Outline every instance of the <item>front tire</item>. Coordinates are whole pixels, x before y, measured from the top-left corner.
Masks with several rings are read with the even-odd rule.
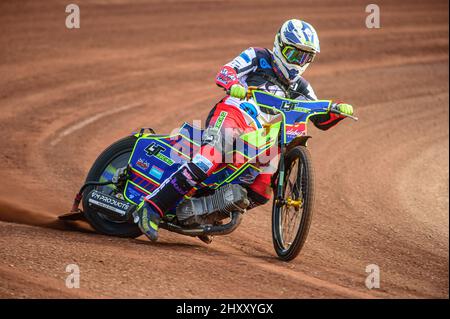
[[[135,238],[142,234],[137,225],[127,222],[120,222],[112,220],[95,209],[90,207],[88,203],[87,196],[94,188],[97,190],[109,195],[111,194],[123,192],[123,190],[117,190],[115,184],[105,186],[88,186],[83,193],[83,210],[86,218],[92,227],[98,232],[102,234],[116,236],[120,237]],[[120,168],[126,167],[136,141],[136,137],[129,136],[114,143],[101,153],[90,170],[86,178],[86,182],[91,181],[103,181],[110,180],[115,171]]]
[[[283,198],[282,198],[284,205],[278,205],[277,198],[274,198],[272,212],[272,235],[274,248],[279,258],[285,261],[289,261],[295,258],[300,252],[306,240],[312,219],[314,200],[314,172],[310,154],[305,146],[296,146],[287,153],[285,160],[285,176]],[[296,204],[294,207],[285,203],[289,201]]]

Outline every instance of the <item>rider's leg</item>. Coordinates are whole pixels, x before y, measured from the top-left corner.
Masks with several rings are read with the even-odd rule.
[[[230,147],[225,144],[232,144],[233,137],[226,139],[223,133],[225,128],[230,128],[234,131],[233,135],[237,136],[248,129],[243,126],[244,120],[240,112],[223,103],[218,103],[208,119],[207,126],[199,153],[195,156],[192,161],[183,165],[173,174],[167,179],[151,194],[147,196],[139,206],[134,215],[135,221],[146,236],[153,241],[157,240],[158,234],[158,226],[162,217],[171,208],[199,183],[204,180],[223,163],[223,159],[224,147]]]
[[[156,241],[158,236],[158,226],[163,215],[168,210],[185,195],[196,185],[208,177],[208,175],[194,163],[190,162],[183,165],[173,174],[162,183],[152,194],[147,196],[137,209],[135,216],[135,220],[143,233],[152,241]]]

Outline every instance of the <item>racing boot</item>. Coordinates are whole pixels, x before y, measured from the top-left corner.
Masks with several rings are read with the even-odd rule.
[[[137,224],[143,234],[145,234],[152,242],[157,241],[158,237],[158,229],[159,225],[162,215],[158,210],[158,209],[145,199],[144,199],[133,214],[135,223]]]
[[[142,232],[152,241],[156,241],[158,237],[158,229],[161,219],[168,210],[172,208],[195,186],[207,178],[206,172],[194,163],[190,162],[182,165],[177,171],[168,178],[156,189],[149,195],[145,199],[138,207],[133,215],[135,224],[137,223]]]

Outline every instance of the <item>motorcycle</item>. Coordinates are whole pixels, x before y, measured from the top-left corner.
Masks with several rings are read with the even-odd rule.
[[[240,136],[244,146],[239,153],[244,160],[239,164],[229,163],[220,167],[176,204],[174,208],[165,214],[159,227],[183,235],[197,237],[210,244],[212,236],[230,234],[238,227],[249,203],[245,186],[251,183],[262,170],[254,161],[258,156],[275,145],[278,150],[278,167],[272,178],[272,186],[274,193],[272,208],[272,236],[274,249],[281,260],[290,261],[298,255],[306,240],[312,218],[314,202],[314,172],[311,157],[307,147],[308,138],[307,127],[310,116],[332,112],[357,120],[356,117],[343,114],[331,108],[331,100],[308,101],[287,99],[253,88],[246,95],[267,112],[274,115],[275,120],[253,132]],[[185,122],[175,135],[158,135],[150,128],[145,128],[114,143],[101,153],[94,163],[87,175],[85,183],[75,197],[71,212],[58,217],[64,221],[84,219],[99,233],[109,235],[134,238],[143,235],[133,220],[133,213],[139,203],[182,165],[193,158],[198,150],[204,131]],[[78,208],[81,201],[83,209]]]

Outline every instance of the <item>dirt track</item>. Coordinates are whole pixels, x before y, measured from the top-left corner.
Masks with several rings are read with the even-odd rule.
[[[81,30],[69,30],[64,27],[66,1],[25,1],[0,3],[0,143],[0,279],[0,297],[264,297],[287,298],[322,297],[448,297],[449,180],[448,1],[381,1],[382,29],[365,29],[365,1],[302,1],[302,5],[286,1],[213,1],[143,1],[103,0],[85,2],[80,0]],[[212,105],[223,96],[212,81],[219,67],[248,46],[271,47],[274,34],[282,21],[295,15],[315,24],[321,38],[322,54],[305,74],[320,97],[347,101],[355,105],[360,121],[356,123],[347,120],[333,130],[322,132],[312,128],[310,145],[317,173],[316,211],[308,240],[299,258],[287,265],[275,259],[270,232],[270,205],[248,212],[240,228],[230,236],[215,239],[211,245],[163,231],[157,245],[147,241],[112,238],[65,228],[55,218],[70,208],[72,198],[99,152],[114,141],[139,127],[150,126],[161,132],[169,132],[185,120],[204,119]],[[368,290],[364,284],[367,264],[378,264],[381,271],[381,289]],[[73,262],[81,268],[81,289],[67,289],[65,267]]]

